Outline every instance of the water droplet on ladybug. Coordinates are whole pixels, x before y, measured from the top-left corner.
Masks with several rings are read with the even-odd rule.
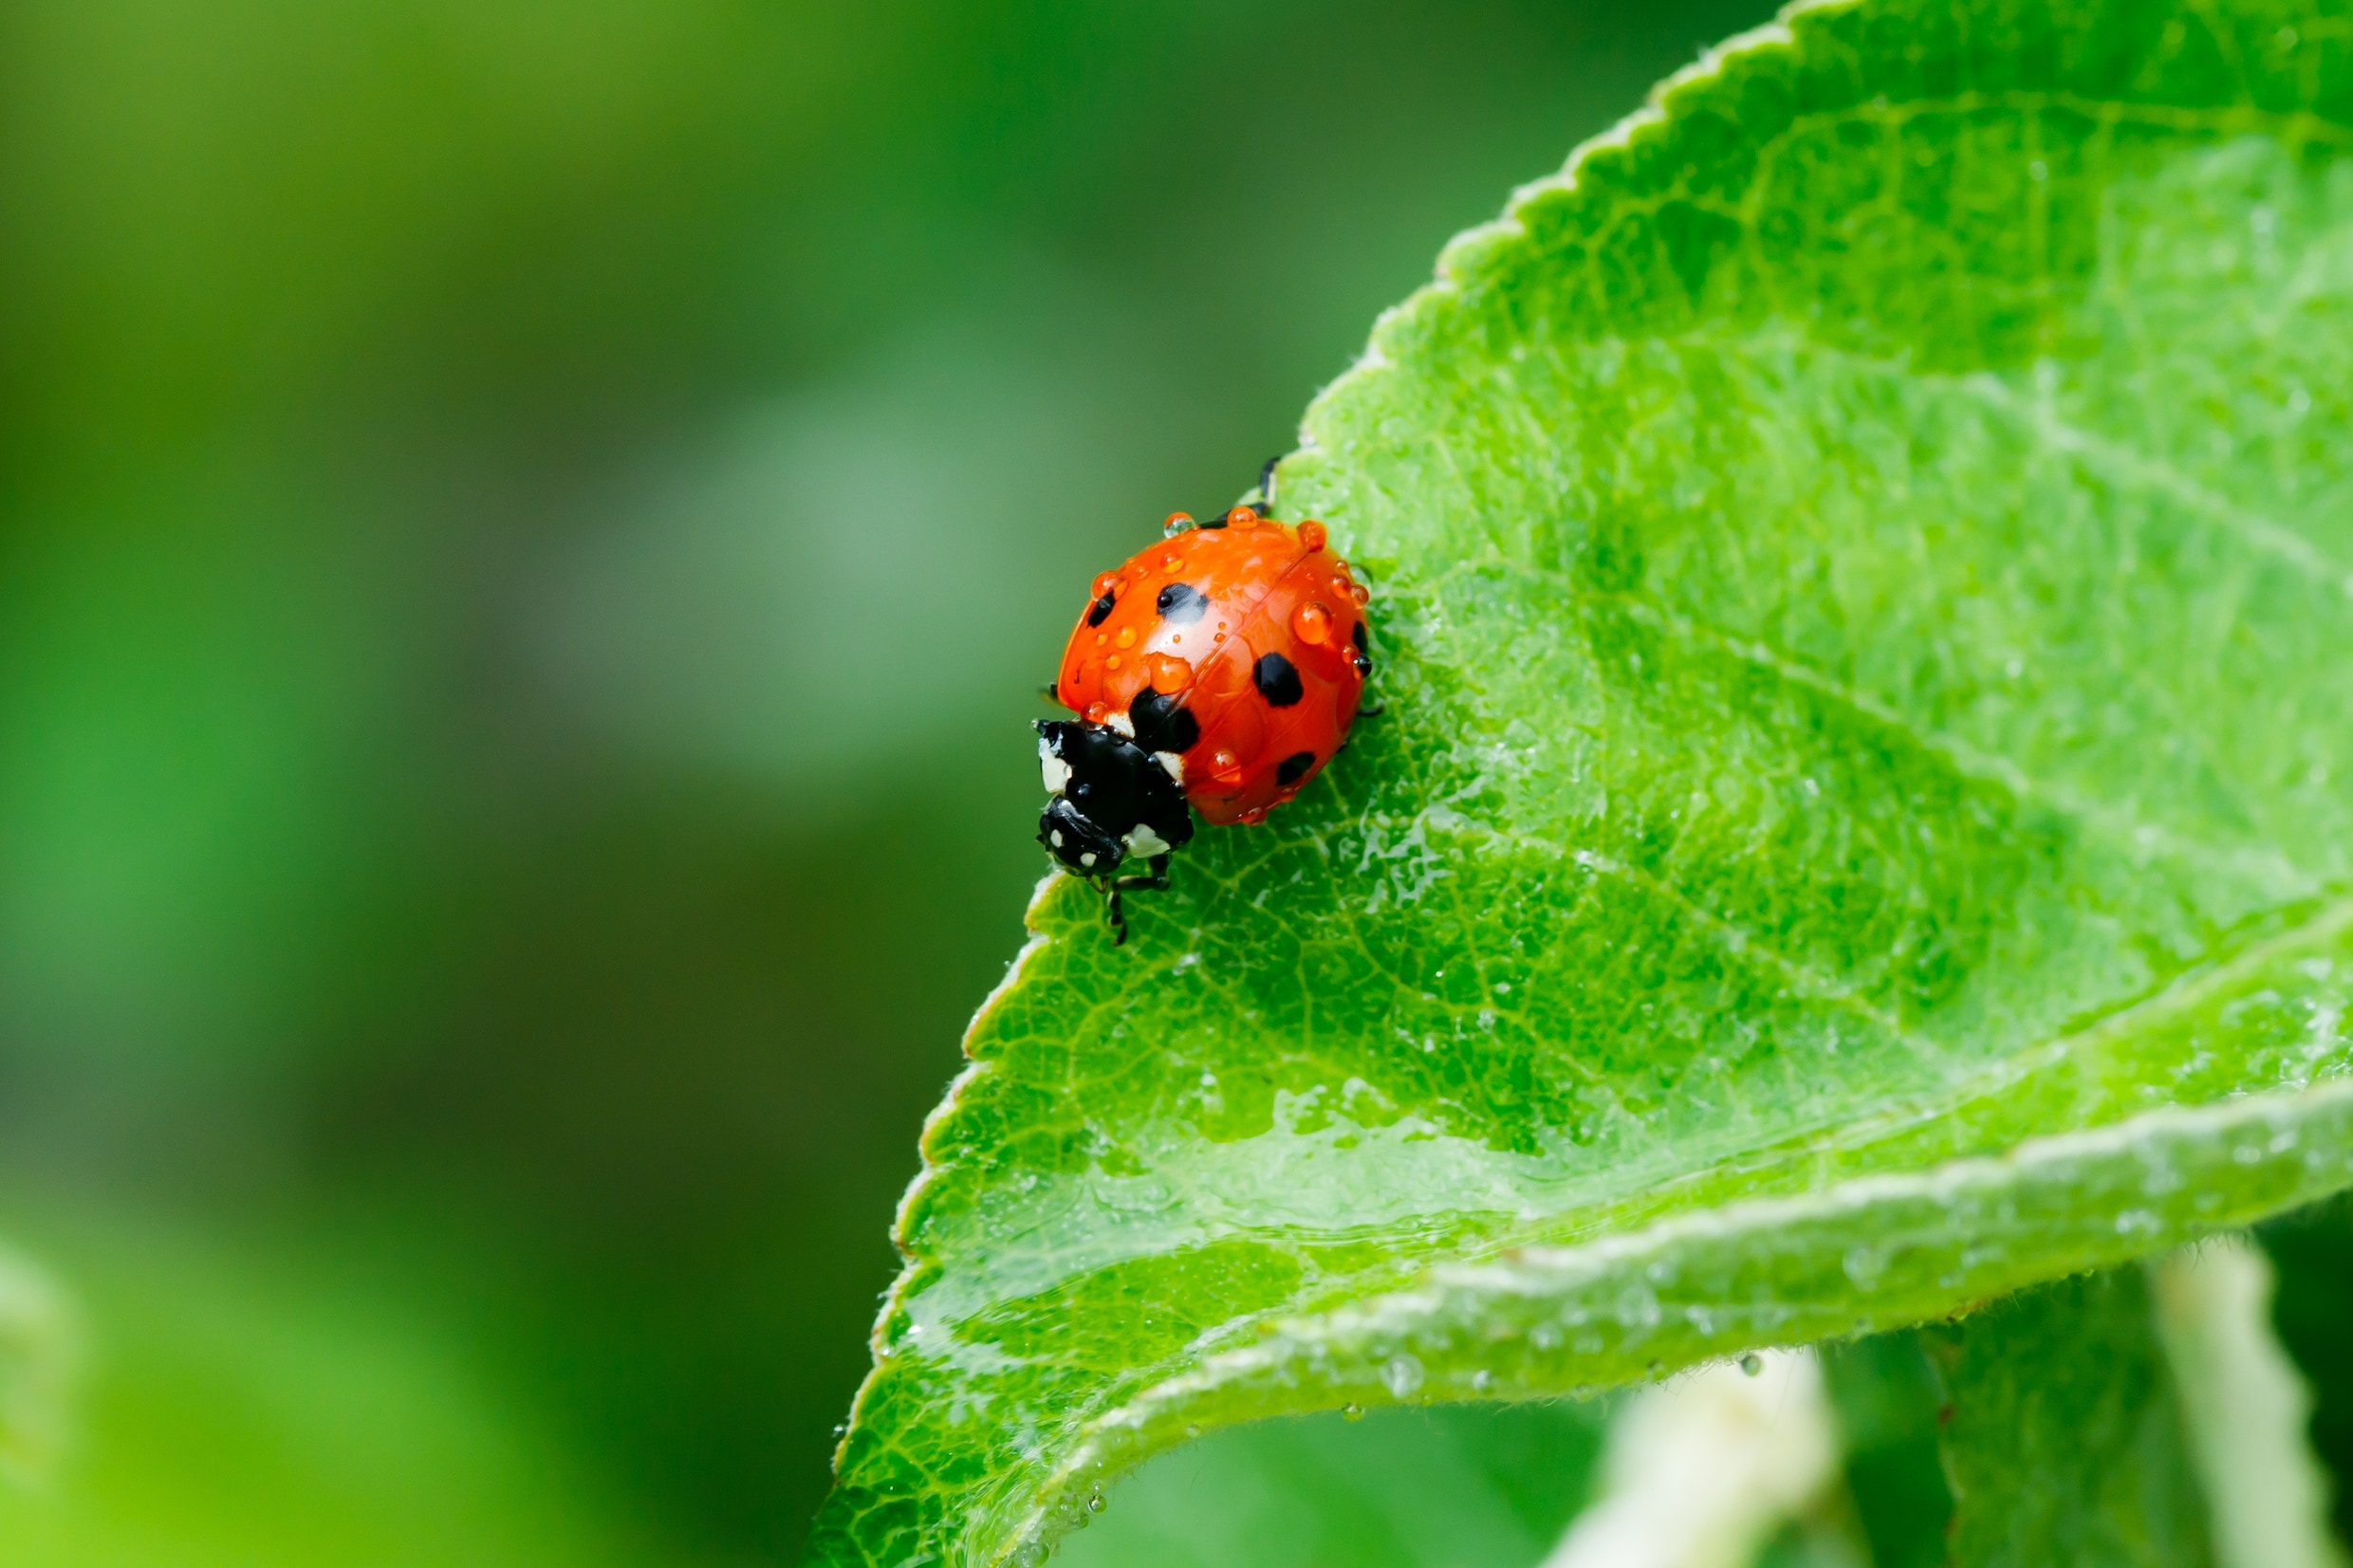
[[[1112,592],[1119,581],[1116,572],[1106,572],[1100,575],[1093,583],[1092,594],[1096,599]]]
[[[1109,710],[1107,703],[1099,701],[1087,704],[1082,716],[1086,723],[1099,725],[1103,723],[1107,717]]]
[[[1161,654],[1151,654],[1146,658],[1150,683],[1155,691],[1166,694],[1185,691],[1193,685],[1195,675],[1191,663],[1181,657]]]
[[[1116,671],[1121,668],[1122,660],[1119,655],[1114,654],[1107,656],[1105,663],[1106,670]]]
[[[1353,584],[1348,589],[1349,597],[1360,606],[1366,604],[1370,597],[1369,590],[1361,584]]]
[[[1290,623],[1292,632],[1302,642],[1319,646],[1327,642],[1331,636],[1331,614],[1328,608],[1320,602],[1308,601],[1299,605],[1293,613]]]
[[[1299,535],[1306,550],[1310,553],[1324,549],[1327,541],[1327,534],[1324,525],[1315,521],[1306,521],[1300,526]]]
[[[1164,532],[1171,535],[1195,526],[1195,519],[1189,514],[1181,511],[1174,511],[1164,521]]]
[[[1172,553],[1163,557],[1160,563],[1163,570],[1173,573],[1178,570],[1182,564],[1182,557]]]
[[[1255,807],[1244,813],[1242,820],[1245,823],[1253,824],[1263,821],[1267,814],[1266,807]]]
[[[1210,762],[1212,775],[1224,775],[1237,772],[1241,763],[1233,751],[1222,748],[1213,752]]]
[[[1131,648],[1137,640],[1137,634],[1133,627],[1123,628],[1117,634],[1116,642],[1118,647],[1121,649]]]
[[[1108,634],[1098,633],[1094,639],[1095,646],[1100,647],[1103,646],[1108,640]]]
[[[1225,517],[1229,529],[1249,529],[1256,526],[1261,520],[1254,510],[1247,507],[1237,507],[1231,509]]]

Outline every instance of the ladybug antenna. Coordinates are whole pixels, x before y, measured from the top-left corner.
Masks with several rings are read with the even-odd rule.
[[[1282,458],[1280,453],[1266,460],[1262,468],[1258,483],[1261,514],[1271,517],[1273,511],[1275,497],[1276,472]]]

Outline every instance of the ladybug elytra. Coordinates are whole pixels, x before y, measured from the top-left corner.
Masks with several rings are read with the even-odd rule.
[[[1122,891],[1166,888],[1170,854],[1193,838],[1193,811],[1212,824],[1256,823],[1310,782],[1338,750],[1358,712],[1370,662],[1365,589],[1328,549],[1323,525],[1275,523],[1260,507],[1244,505],[1200,526],[1181,512],[1168,519],[1164,540],[1097,579],[1066,647],[1052,695],[1080,718],[1037,722],[1042,776],[1050,798],[1038,835],[1059,864],[1102,890],[1115,944],[1126,935],[1118,897]],[[1148,875],[1121,874],[1137,858],[1148,864]]]

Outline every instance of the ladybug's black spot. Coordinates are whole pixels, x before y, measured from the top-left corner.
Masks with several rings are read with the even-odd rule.
[[[1205,596],[1189,584],[1172,583],[1163,588],[1158,596],[1157,606],[1161,616],[1173,623],[1187,624],[1199,619],[1208,608],[1209,601]]]
[[[1276,776],[1279,786],[1289,787],[1314,766],[1316,759],[1312,751],[1301,751],[1285,758],[1278,766]]]
[[[1283,708],[1294,705],[1302,700],[1304,690],[1297,671],[1288,658],[1278,653],[1269,653],[1258,659],[1253,669],[1253,680],[1258,691],[1270,706]]]
[[[1115,606],[1115,599],[1111,593],[1106,592],[1093,602],[1086,618],[1086,624],[1091,627],[1100,625],[1112,612]]]
[[[1168,694],[1147,688],[1133,701],[1129,717],[1134,728],[1136,744],[1147,752],[1185,753],[1200,739],[1198,720],[1183,707],[1181,694]]]

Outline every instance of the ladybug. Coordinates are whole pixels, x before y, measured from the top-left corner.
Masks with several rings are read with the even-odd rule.
[[[1273,522],[1264,507],[1243,505],[1199,525],[1183,512],[1169,517],[1162,541],[1096,579],[1065,652],[1051,696],[1079,718],[1036,721],[1043,781],[1050,799],[1040,820],[1039,839],[1060,865],[1102,891],[1115,946],[1126,937],[1120,893],[1167,887],[1171,853],[1193,838],[1193,812],[1213,824],[1257,823],[1312,780],[1344,743],[1372,667],[1363,607],[1370,594],[1329,551],[1323,524]],[[1121,875],[1138,858],[1149,874]]]

